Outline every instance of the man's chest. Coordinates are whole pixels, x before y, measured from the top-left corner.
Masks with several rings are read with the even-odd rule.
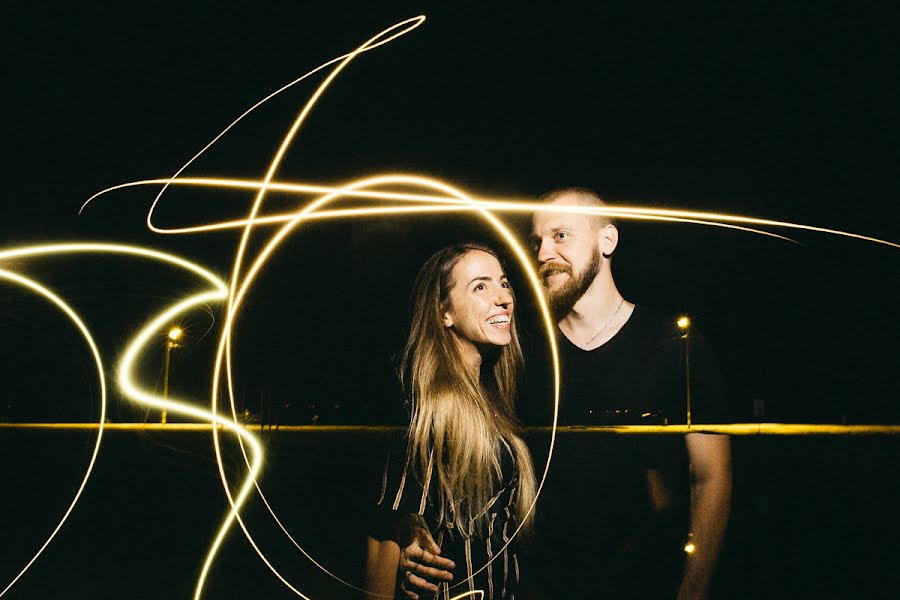
[[[668,348],[652,344],[643,344],[618,353],[599,352],[570,355],[563,368],[560,409],[570,424],[658,424],[675,419],[685,394],[684,379],[678,369],[678,357]]]

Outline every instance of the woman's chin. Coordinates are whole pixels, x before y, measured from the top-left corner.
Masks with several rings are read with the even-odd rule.
[[[492,336],[490,342],[493,346],[500,347],[506,346],[510,344],[512,340],[510,333],[505,335]]]

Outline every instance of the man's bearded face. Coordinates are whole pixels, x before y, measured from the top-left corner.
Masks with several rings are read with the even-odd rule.
[[[601,262],[601,254],[599,248],[594,244],[590,260],[579,273],[573,273],[571,265],[555,262],[549,262],[542,264],[539,270],[539,274],[547,292],[547,299],[551,309],[556,316],[561,317],[567,314],[584,294],[593,282],[600,270]],[[569,275],[561,281],[552,283],[548,281],[548,277],[560,273]]]

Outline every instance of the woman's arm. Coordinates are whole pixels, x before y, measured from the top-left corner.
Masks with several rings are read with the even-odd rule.
[[[365,600],[382,600],[395,597],[400,555],[400,547],[396,541],[389,539],[377,539],[369,535],[367,539],[365,574]]]

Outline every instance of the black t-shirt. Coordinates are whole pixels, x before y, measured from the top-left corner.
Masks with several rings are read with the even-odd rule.
[[[558,437],[548,478],[538,505],[533,561],[546,567],[546,576],[535,584],[546,597],[589,598],[674,597],[683,565],[683,545],[689,525],[689,471],[683,435],[626,435],[567,432]],[[558,332],[561,368],[559,425],[679,424],[686,423],[686,355],[690,365],[692,423],[712,423],[727,419],[721,377],[712,353],[704,338],[693,330],[685,340],[673,319],[638,305],[616,336],[595,350],[583,351]],[[552,418],[552,383],[547,376],[536,381],[542,370],[532,355],[527,368],[520,406],[528,424],[549,425]],[[647,470],[660,474],[672,502],[667,510],[655,513],[648,498]],[[549,436],[534,433],[531,439],[537,472],[542,467]]]
[[[674,320],[647,308],[636,305],[633,313],[614,337],[598,348],[587,351],[575,346],[561,332],[557,335],[561,368],[561,388],[559,414],[559,425],[674,424],[686,424],[687,391],[686,372],[690,372],[691,415],[693,424],[726,422],[727,418],[726,404],[724,400],[722,378],[711,349],[702,334],[692,330],[686,339]],[[522,415],[527,424],[548,425],[552,422],[552,382],[545,378],[541,383],[530,377],[523,390]]]

